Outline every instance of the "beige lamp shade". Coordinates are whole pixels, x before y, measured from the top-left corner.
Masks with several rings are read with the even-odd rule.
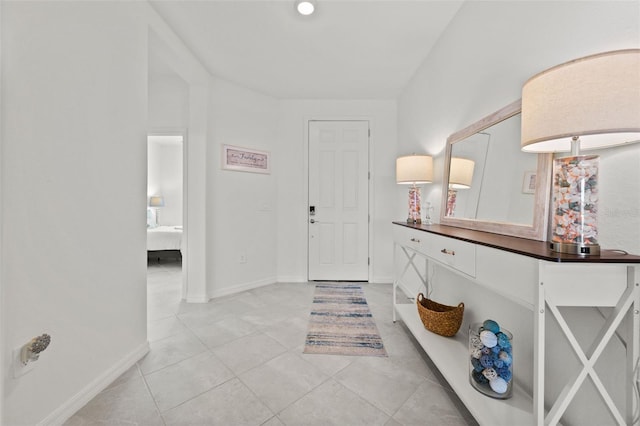
[[[453,189],[467,189],[471,187],[475,163],[471,160],[452,156],[450,166],[449,183],[449,187]]]
[[[149,206],[152,207],[164,207],[164,197],[162,196],[151,196],[149,199]]]
[[[630,49],[603,53],[574,60],[549,69],[534,76],[524,84],[522,94],[522,116],[521,146],[523,151],[532,152],[557,152],[570,151],[572,137],[580,137],[580,149],[593,149],[640,141],[640,49]]]
[[[398,184],[422,184],[432,182],[433,178],[433,160],[431,156],[425,155],[411,155],[397,158],[396,163],[396,180]]]

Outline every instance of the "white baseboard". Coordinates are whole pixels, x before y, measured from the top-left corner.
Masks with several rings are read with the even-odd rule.
[[[114,365],[59,407],[38,423],[38,426],[54,426],[61,425],[77,412],[81,408],[96,396],[116,379],[130,368],[145,355],[150,351],[149,343],[145,342]]]
[[[308,279],[306,277],[298,276],[278,276],[277,278],[277,282],[282,283],[307,283]]]
[[[233,286],[213,291],[210,295],[210,298],[216,298],[229,295],[238,293],[240,292],[257,288],[276,283],[277,281],[275,277],[272,277],[251,282],[238,284]]]
[[[184,300],[188,303],[208,303],[211,297],[204,295],[200,296],[194,297],[189,297],[186,299]]]
[[[376,276],[378,277],[374,277],[368,282],[379,284],[388,284],[393,283],[395,277],[391,276]]]
[[[306,277],[296,276],[277,276],[277,282],[282,283],[305,283],[309,282]],[[394,280],[394,276],[378,276],[373,278],[369,280],[370,283],[383,284],[391,284]]]

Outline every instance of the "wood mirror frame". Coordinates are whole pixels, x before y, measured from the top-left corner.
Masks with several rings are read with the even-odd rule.
[[[465,218],[446,216],[452,146],[456,143],[520,113],[522,101],[518,100],[492,114],[465,128],[450,135],[447,141],[443,180],[443,188],[440,218],[440,224],[518,237],[542,241],[546,241],[549,211],[551,170],[552,154],[538,154],[536,184],[534,196],[533,224],[522,224],[506,222]]]

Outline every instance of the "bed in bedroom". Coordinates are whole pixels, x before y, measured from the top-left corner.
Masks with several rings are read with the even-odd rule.
[[[147,244],[148,258],[149,260],[153,259],[159,261],[162,259],[169,259],[171,258],[181,260],[182,258],[181,250],[182,246],[182,235],[183,231],[182,226],[157,226],[153,227],[147,228]]]

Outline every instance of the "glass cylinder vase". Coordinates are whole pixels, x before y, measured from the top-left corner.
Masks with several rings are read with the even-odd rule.
[[[408,207],[408,216],[407,223],[420,224],[421,222],[421,195],[420,188],[415,185],[409,188]]]
[[[596,255],[601,253],[597,239],[598,169],[598,156],[572,156],[555,159],[553,171],[553,204],[551,249],[558,252],[583,255]]]
[[[513,372],[513,350],[512,345],[513,335],[508,330],[501,328],[494,322],[495,327],[486,327],[484,323],[474,323],[469,325],[469,368],[469,379],[472,386],[480,392],[488,396],[499,399],[507,399],[512,396]]]

